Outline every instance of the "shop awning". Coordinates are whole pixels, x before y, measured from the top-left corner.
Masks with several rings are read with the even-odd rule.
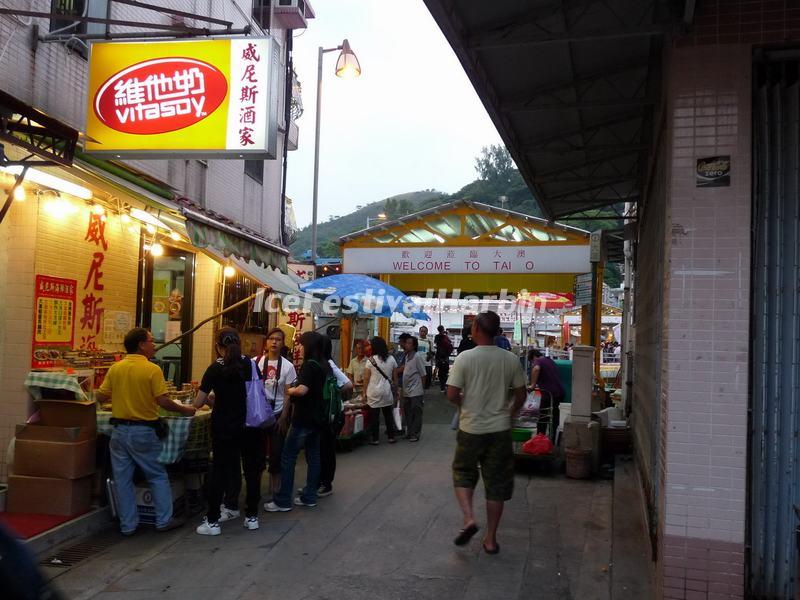
[[[263,267],[252,261],[246,261],[235,256],[226,257],[218,250],[213,247],[206,247],[203,251],[222,264],[229,264],[248,277],[267,287],[280,298],[292,297],[297,298],[296,305],[307,309],[314,314],[322,314],[321,301],[313,296],[300,290],[298,283],[291,276],[269,267]]]
[[[624,203],[637,203],[644,194],[654,143],[654,108],[660,101],[662,36],[675,25],[677,3],[669,0],[494,0],[423,0],[460,61],[520,171],[547,218],[552,219],[573,215],[592,218],[621,212]]]
[[[258,266],[271,267],[284,272],[287,268],[287,262],[288,250],[261,237],[244,231],[189,208],[181,208],[181,212],[186,219],[186,229],[192,244],[196,247],[203,249],[213,249],[221,253],[225,257],[234,257],[243,259],[245,264],[252,262]]]

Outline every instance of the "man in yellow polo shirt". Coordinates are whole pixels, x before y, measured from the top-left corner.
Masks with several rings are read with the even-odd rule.
[[[155,346],[152,334],[145,328],[134,328],[125,335],[124,342],[127,356],[110,368],[103,383],[95,395],[98,402],[111,398],[114,429],[110,444],[112,468],[117,494],[117,500],[121,531],[125,535],[132,535],[138,527],[138,513],[135,488],[133,479],[135,467],[139,467],[148,481],[154,500],[157,531],[167,531],[183,524],[172,518],[172,495],[168,476],[164,465],[157,461],[162,449],[162,443],[157,433],[159,429],[158,406],[192,417],[196,411],[193,407],[179,404],[169,399],[163,374],[160,368],[149,361],[155,354]]]

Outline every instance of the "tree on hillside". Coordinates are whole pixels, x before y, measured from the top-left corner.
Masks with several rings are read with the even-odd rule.
[[[340,248],[333,240],[329,240],[318,244],[318,256],[322,258],[340,258]]]
[[[505,146],[499,145],[491,145],[482,147],[480,156],[476,157],[475,162],[475,167],[480,177],[480,179],[489,183],[494,186],[502,186],[510,183],[512,174],[516,169],[512,158]]]
[[[395,219],[410,214],[415,211],[415,207],[408,199],[389,198],[385,200],[383,211],[389,220]]]

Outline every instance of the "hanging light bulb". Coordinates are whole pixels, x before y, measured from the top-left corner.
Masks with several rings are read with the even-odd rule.
[[[25,201],[26,197],[26,194],[24,188],[20,185],[14,189],[14,193],[13,196],[15,201],[21,201],[19,202]]]
[[[150,254],[155,257],[163,256],[164,252],[163,246],[160,243],[156,242],[152,244],[150,250]]]
[[[122,213],[120,216],[120,220],[122,224],[126,225],[130,223],[131,222],[131,218],[128,213]]]
[[[92,207],[92,213],[99,216],[104,215],[105,215],[105,209],[102,205],[98,204],[94,204]]]
[[[229,278],[233,277],[236,273],[235,269],[231,266],[227,264],[224,268],[223,273],[225,278]]]
[[[146,232],[152,235],[156,233],[156,228],[155,226],[151,224],[147,224],[146,227]]]
[[[181,236],[177,232],[173,231],[171,232],[170,233],[170,238],[175,241],[179,241],[181,240]]]

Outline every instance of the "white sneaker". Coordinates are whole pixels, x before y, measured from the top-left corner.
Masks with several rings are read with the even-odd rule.
[[[315,507],[318,505],[315,503],[307,503],[303,501],[300,497],[296,497],[294,500],[294,505],[298,506],[311,507]]]
[[[227,507],[221,506],[220,511],[220,516],[219,521],[220,523],[228,521],[240,517],[240,511],[228,509]]]
[[[249,530],[255,530],[259,529],[259,521],[257,517],[248,517],[244,519],[243,524],[244,527]]]
[[[204,518],[202,523],[196,528],[196,533],[203,535],[212,536],[216,536],[221,534],[221,528],[219,523],[209,523],[207,519],[208,518]]]
[[[288,512],[293,509],[290,507],[282,507],[273,502],[269,502],[264,505],[265,511],[270,512]]]

